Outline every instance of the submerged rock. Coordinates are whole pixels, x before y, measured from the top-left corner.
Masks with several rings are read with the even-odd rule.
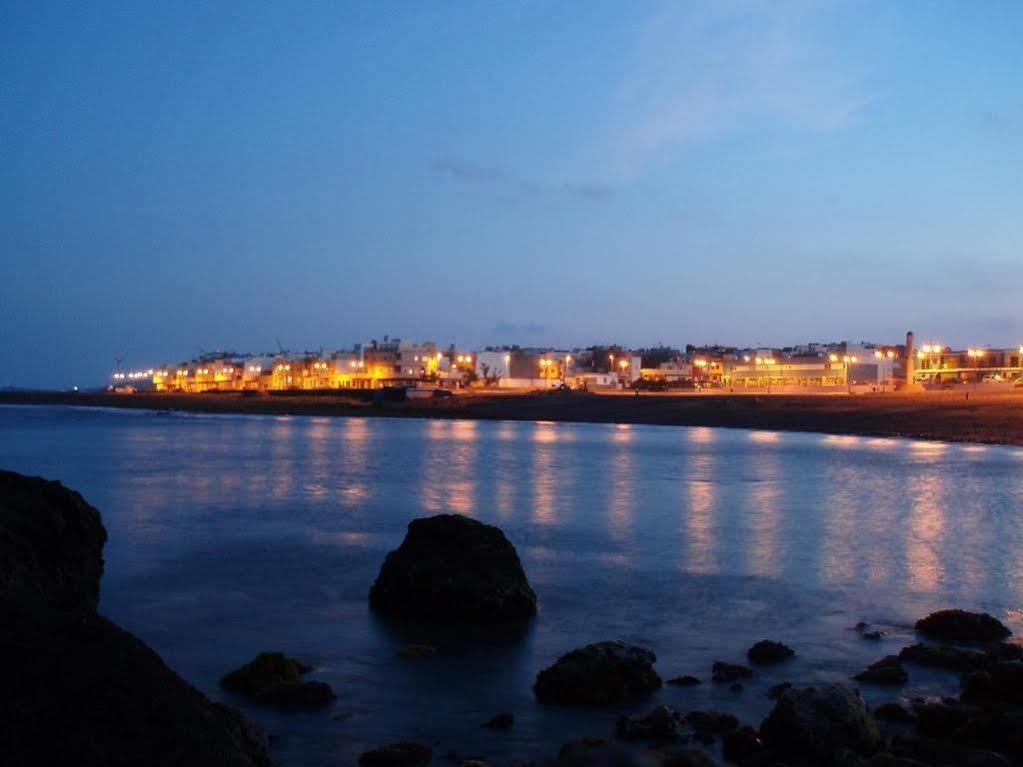
[[[792,682],[784,681],[770,687],[767,692],[767,697],[773,700],[777,700],[783,692],[793,687]]]
[[[623,745],[599,738],[585,738],[564,744],[560,750],[556,764],[560,767],[657,767],[658,762],[652,752],[642,753]]]
[[[916,630],[928,636],[946,641],[985,642],[993,642],[1003,640],[1011,635],[1011,631],[994,617],[986,613],[971,612],[959,609],[950,609],[935,612],[917,621],[915,625]]]
[[[965,678],[963,684],[962,700],[968,703],[987,706],[1023,706],[1023,664],[1018,661],[1007,661],[993,664],[985,670],[970,673]]]
[[[409,741],[403,741],[384,746],[365,752],[359,756],[358,763],[361,767],[424,767],[429,764],[433,755],[431,748],[418,743]]]
[[[917,643],[903,648],[898,655],[900,659],[920,665],[958,671],[964,671],[985,667],[990,661],[990,656],[980,651],[940,645],[921,644]]]
[[[701,711],[697,710],[689,712],[686,716],[687,723],[695,730],[701,732],[708,732],[720,735],[737,729],[739,725],[738,719],[733,715],[715,711]]]
[[[515,549],[500,529],[460,515],[443,514],[412,520],[401,546],[388,554],[370,591],[369,598],[371,607],[381,613],[399,619],[477,623],[516,622],[527,620],[536,614],[537,598],[528,582]]]
[[[674,742],[679,740],[683,740],[687,737],[684,728],[684,718],[676,711],[665,705],[660,705],[643,717],[622,716],[616,724],[618,736],[626,740],[644,740],[662,743]]]
[[[750,678],[754,675],[752,669],[742,665],[729,663],[721,661],[715,661],[712,667],[712,678],[714,682],[733,682],[745,678]]]
[[[768,640],[763,640],[758,642],[748,649],[747,653],[747,657],[750,662],[755,665],[771,665],[779,663],[795,655],[795,651],[790,647],[784,643]]]
[[[889,702],[877,706],[873,711],[875,719],[891,723],[911,723],[914,719],[913,715],[903,706],[896,702]]]
[[[511,728],[514,723],[514,715],[509,712],[504,712],[496,715],[483,724],[483,726],[493,729],[506,730]]]
[[[854,675],[857,681],[865,682],[888,686],[905,684],[908,680],[908,674],[902,666],[898,656],[888,656],[868,666],[864,671]]]
[[[880,733],[860,694],[855,688],[842,684],[822,684],[794,688],[783,693],[761,726],[760,733],[765,745],[782,756],[809,759],[812,763],[833,764],[837,755],[846,750],[865,756],[876,752],[881,742]]]
[[[655,654],[649,650],[617,641],[609,641],[591,644],[563,655],[551,666],[538,673],[533,689],[537,698],[543,703],[566,704],[603,704],[622,703],[647,695],[661,686],[662,680],[651,665],[657,660]]]
[[[423,644],[407,644],[398,651],[399,656],[405,658],[410,658],[414,659],[421,658],[433,657],[437,651],[435,646]]]
[[[749,726],[745,726],[722,735],[722,750],[724,758],[729,762],[740,765],[745,765],[755,762],[763,749],[763,745],[755,729]]]
[[[35,601],[59,610],[76,610],[96,611],[104,565],[102,553],[107,537],[99,511],[85,501],[81,495],[57,482],[0,470],[0,596]]]
[[[702,684],[701,680],[694,676],[688,675],[684,675],[667,680],[666,684],[674,686],[679,686],[683,687],[690,686],[696,686]]]
[[[279,652],[264,652],[240,668],[224,676],[220,681],[220,686],[226,690],[243,695],[263,705],[284,709],[297,708],[316,708],[329,704],[336,697],[328,684],[321,682],[303,681],[301,675],[311,669]]]

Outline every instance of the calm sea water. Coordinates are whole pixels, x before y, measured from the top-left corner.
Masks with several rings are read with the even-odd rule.
[[[0,467],[62,480],[101,509],[109,534],[101,611],[148,642],[182,675],[216,699],[218,677],[263,650],[279,649],[310,661],[341,697],[328,712],[280,715],[233,700],[270,733],[274,758],[282,765],[345,765],[366,748],[406,737],[501,763],[553,755],[561,742],[584,735],[609,735],[623,709],[582,711],[540,706],[529,691],[536,672],[571,647],[617,637],[655,649],[662,677],[692,673],[708,681],[698,688],[665,688],[655,699],[683,710],[714,707],[756,724],[771,707],[764,690],[781,680],[841,679],[910,641],[912,620],[937,607],[960,606],[990,610],[1018,631],[1023,629],[1023,449],[719,429],[610,425],[187,415],[77,409],[0,407]],[[409,519],[450,510],[501,526],[517,548],[542,606],[526,635],[503,644],[479,645],[454,636],[402,635],[369,613],[366,594],[387,551],[399,545]],[[800,653],[791,663],[759,674],[740,694],[708,683],[713,660],[743,661],[745,648],[762,637],[787,641]],[[904,696],[952,689],[952,676],[913,669]],[[409,641],[436,641],[440,653],[431,659],[403,660],[395,653]],[[862,640],[849,628],[863,619],[890,633],[880,645]],[[479,724],[506,709],[517,716],[511,732],[491,732]],[[890,699],[895,693],[863,687],[870,701]]]

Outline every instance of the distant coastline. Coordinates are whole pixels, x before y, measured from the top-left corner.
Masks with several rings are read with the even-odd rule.
[[[280,415],[394,417],[608,423],[721,427],[810,432],[873,437],[892,437],[1023,446],[1023,393],[972,393],[968,400],[963,393],[944,393],[868,395],[793,395],[645,394],[641,396],[582,393],[469,393],[441,399],[373,404],[335,395],[246,397],[233,393],[204,394],[108,393],[19,391],[0,393],[0,404],[85,406],[220,413]]]

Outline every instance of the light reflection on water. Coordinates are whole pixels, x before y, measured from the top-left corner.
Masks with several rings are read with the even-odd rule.
[[[249,713],[276,732],[280,764],[346,763],[361,748],[399,737],[418,737],[509,763],[534,758],[537,743],[599,733],[591,714],[584,720],[537,706],[528,691],[533,674],[559,653],[582,642],[619,636],[655,647],[663,674],[706,674],[714,658],[738,660],[750,642],[769,636],[796,644],[801,653],[786,676],[840,678],[909,640],[911,621],[929,609],[955,604],[992,610],[1019,629],[1023,626],[1022,477],[1019,448],[975,447],[918,441],[730,430],[609,425],[304,418],[242,418],[141,415],[41,408],[0,408],[0,465],[64,480],[101,509],[110,534],[102,609],[155,646],[185,676],[215,696],[217,676],[258,650],[282,648],[309,656],[342,694],[342,716],[279,721],[261,710]],[[399,543],[410,518],[449,510],[499,524],[516,544],[542,607],[529,636],[506,651],[461,649],[436,666],[395,663],[395,649],[418,638],[395,634],[371,619],[364,596],[386,552]],[[751,721],[764,714],[768,700],[754,689],[739,699],[708,685],[692,690],[665,689],[660,700],[673,706],[726,708]],[[497,709],[516,710],[516,737],[495,741],[477,725]],[[860,619],[878,623],[894,636],[881,650],[844,630]],[[411,685],[430,707],[406,706]],[[752,685],[778,681],[767,672]]]

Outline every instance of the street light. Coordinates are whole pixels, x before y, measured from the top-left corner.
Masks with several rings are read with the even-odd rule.
[[[767,393],[771,394],[771,380],[770,367],[774,365],[775,361],[773,357],[766,357],[762,358],[758,356],[754,359],[755,366],[764,366],[767,379]]]
[[[850,376],[850,365],[858,362],[858,358],[856,356],[844,355],[843,358],[848,394],[852,394],[852,384]]]
[[[968,357],[974,360],[974,365],[976,370],[975,377],[975,388],[979,385],[980,379],[980,362],[986,353],[984,349],[976,348],[970,348],[967,352]]]

